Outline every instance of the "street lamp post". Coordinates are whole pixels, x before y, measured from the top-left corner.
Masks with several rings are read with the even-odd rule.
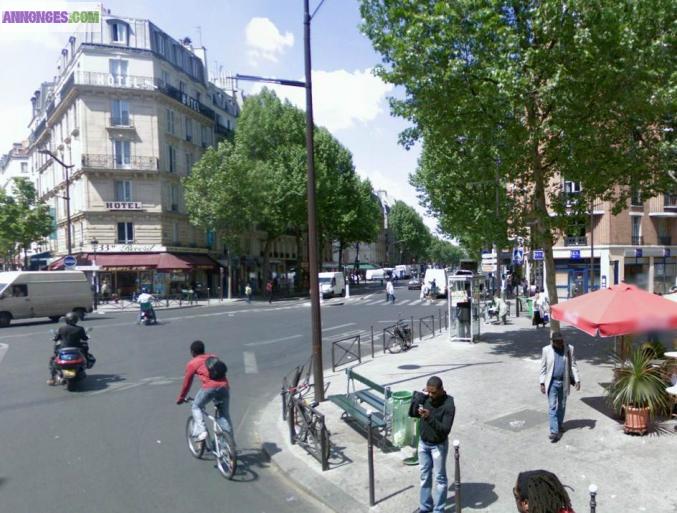
[[[67,233],[66,235],[67,251],[68,256],[72,254],[72,246],[71,235],[72,231],[71,226],[70,205],[69,182],[69,170],[76,166],[72,165],[67,165],[50,151],[48,150],[38,150],[38,153],[44,154],[49,156],[63,167],[65,171],[65,196],[62,197],[66,200]]]
[[[98,295],[99,291],[98,282],[97,268],[96,259],[96,253],[98,244],[98,240],[94,239],[90,241],[93,252],[93,274],[94,296],[94,309],[98,311]]]
[[[304,52],[305,82],[290,80],[269,78],[247,75],[236,75],[236,79],[240,80],[253,81],[305,88],[306,94],[306,135],[307,167],[308,241],[311,308],[311,317],[312,361],[315,401],[324,401],[324,389],[320,303],[318,249],[316,210],[316,190],[314,160],[314,126],[312,96],[311,63],[310,30],[310,23],[324,0],[322,0],[311,16],[309,9],[309,0],[304,0]]]

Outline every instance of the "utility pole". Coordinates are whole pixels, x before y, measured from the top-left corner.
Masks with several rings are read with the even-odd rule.
[[[67,165],[61,160],[48,150],[38,150],[38,153],[44,154],[49,156],[63,167],[65,171],[65,196],[63,196],[66,202],[67,231],[66,235],[67,249],[67,254],[72,255],[72,246],[71,235],[72,231],[71,226],[70,205],[69,182],[69,170],[75,166],[73,165]]]
[[[311,308],[311,329],[312,351],[311,361],[313,369],[314,391],[315,401],[324,401],[324,386],[322,348],[321,317],[320,312],[319,269],[318,259],[319,257],[316,213],[316,191],[314,161],[314,126],[312,96],[311,63],[310,30],[310,23],[324,1],[322,0],[311,16],[309,9],[309,0],[304,0],[304,52],[305,78],[304,82],[292,80],[268,78],[249,75],[236,75],[237,80],[253,81],[305,88],[306,94],[306,134],[307,168],[308,236],[309,269]]]
[[[594,209],[594,201],[591,197],[590,204],[590,275],[589,284],[590,282],[589,292],[592,292],[594,287]]]

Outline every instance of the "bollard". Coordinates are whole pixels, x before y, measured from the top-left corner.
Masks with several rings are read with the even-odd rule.
[[[368,458],[369,500],[370,506],[375,506],[374,472],[373,449],[372,419],[371,412],[368,416],[368,431],[367,435],[368,439]]]
[[[410,323],[411,330],[410,337],[410,342],[413,344],[415,337],[414,321],[414,317],[412,315],[411,318],[411,325]],[[420,330],[419,329],[419,339],[421,335]]]
[[[294,424],[295,414],[295,400],[296,399],[292,398],[289,410],[288,409],[287,416],[288,426],[289,428],[290,442],[292,445],[296,443],[295,434],[295,428]]]
[[[345,292],[345,298],[348,299],[350,298],[350,284],[348,283],[346,283]]]
[[[590,499],[590,513],[596,513],[596,497],[598,489],[598,488],[595,484],[591,484],[589,487]]]
[[[287,394],[288,392],[284,383],[281,389],[282,411],[282,420],[286,420],[287,415],[286,408],[287,398]],[[285,381],[286,383],[286,379],[285,377]]]
[[[453,442],[455,462],[455,481],[454,485],[455,489],[455,512],[461,513],[461,487],[460,464],[460,459],[459,448],[460,444],[459,440],[454,440]]]
[[[438,309],[439,325],[439,330],[441,334],[442,328],[442,310],[440,309]]]

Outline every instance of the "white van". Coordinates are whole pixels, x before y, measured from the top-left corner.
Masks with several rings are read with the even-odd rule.
[[[318,274],[320,290],[323,297],[342,296],[345,291],[345,280],[342,272],[322,272]]]
[[[395,268],[395,275],[396,275],[398,279],[406,279],[411,277],[412,273],[412,269],[410,265],[396,265]]]
[[[93,295],[89,281],[83,272],[77,271],[37,271],[33,272],[0,272],[0,327],[7,327],[13,319],[21,319],[41,317],[47,317],[56,322],[65,314],[72,311],[77,313],[83,320],[87,312],[91,312],[93,308]]]
[[[422,287],[427,287],[430,289],[434,279],[437,290],[438,297],[446,297],[447,293],[448,280],[447,279],[447,271],[444,269],[438,269],[428,268],[425,273],[422,285]]]
[[[385,270],[383,269],[369,269],[367,270],[366,271],[366,280],[368,281],[377,280],[381,280],[385,279]]]

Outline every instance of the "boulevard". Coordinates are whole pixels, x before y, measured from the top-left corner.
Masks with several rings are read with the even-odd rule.
[[[65,504],[71,512],[165,511],[178,513],[198,509],[257,512],[323,511],[321,507],[297,489],[268,462],[256,424],[260,412],[279,392],[282,377],[297,365],[304,363],[310,354],[308,300],[236,302],[221,306],[159,311],[159,326],[138,326],[133,313],[91,315],[80,325],[93,328],[91,350],[98,361],[76,393],[46,385],[48,360],[52,345],[50,332],[56,325],[47,321],[18,322],[0,332],[0,374],[0,416],[0,436],[5,441],[0,448],[0,495],[4,511],[21,512],[52,511]],[[230,410],[239,451],[239,471],[234,481],[223,480],[212,461],[194,460],[188,452],[183,431],[190,407],[175,405],[191,340],[202,339],[208,352],[215,352],[227,363],[231,390]],[[431,305],[419,301],[419,291],[407,291],[405,285],[396,289],[396,305],[386,305],[380,285],[346,301],[340,298],[327,301],[321,310],[325,367],[330,365],[331,341],[363,331],[363,337],[373,324],[377,342],[382,328],[399,317],[437,315],[444,301]],[[194,381],[192,396],[199,386]]]

